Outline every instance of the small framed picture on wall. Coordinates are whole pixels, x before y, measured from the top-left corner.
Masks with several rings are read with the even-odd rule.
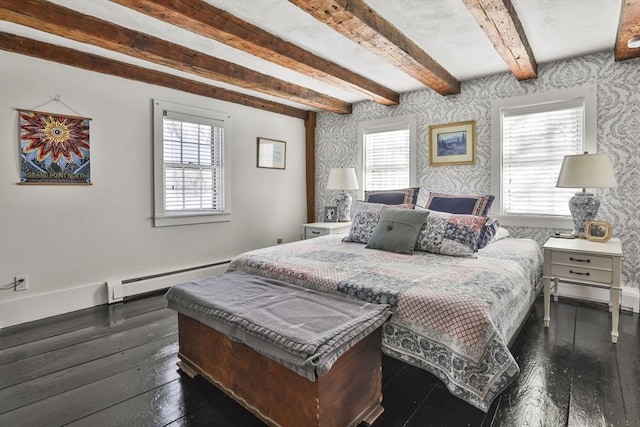
[[[323,221],[326,222],[337,222],[337,207],[335,206],[326,206],[324,209],[324,214]]]
[[[257,168],[286,169],[286,142],[260,137],[257,140]]]

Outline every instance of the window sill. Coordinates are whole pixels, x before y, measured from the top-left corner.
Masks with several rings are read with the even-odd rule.
[[[510,215],[508,216],[503,215],[499,216],[496,216],[501,226],[515,226],[535,228],[567,229],[573,230],[574,226],[572,218],[568,217],[556,217],[540,216]]]
[[[227,222],[231,221],[231,212],[225,212],[223,213],[187,213],[167,215],[158,215],[154,216],[154,227],[176,226],[181,225],[202,224],[206,223]]]

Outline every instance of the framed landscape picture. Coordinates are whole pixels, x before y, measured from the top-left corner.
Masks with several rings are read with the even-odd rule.
[[[475,164],[475,121],[468,121],[441,125],[429,126],[429,164],[432,166],[447,165],[470,165]]]

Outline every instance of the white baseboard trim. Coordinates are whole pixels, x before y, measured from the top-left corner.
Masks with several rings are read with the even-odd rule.
[[[0,328],[3,328],[41,319],[83,309],[107,303],[107,295],[104,289],[106,283],[97,283],[66,289],[49,292],[0,302]]]
[[[559,282],[558,296],[589,301],[608,304],[610,299],[610,292],[608,289],[588,287],[564,282]],[[640,297],[638,289],[622,286],[621,309],[636,313],[640,313]]]
[[[176,284],[207,277],[225,272],[228,263],[222,263],[218,265],[195,269],[167,275],[132,281],[124,280],[110,280],[100,283],[92,284],[9,300],[0,301],[0,329],[100,305],[106,304],[110,302],[117,302],[117,298],[108,298],[115,296],[121,301],[125,297],[133,296],[143,293],[164,289]]]

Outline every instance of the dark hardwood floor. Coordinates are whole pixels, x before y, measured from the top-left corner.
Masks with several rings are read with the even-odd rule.
[[[109,306],[102,306],[0,330],[0,426],[105,426],[260,426],[264,424],[202,378],[190,379],[177,371],[177,315],[166,308],[162,294]],[[521,369],[520,376],[492,405],[487,414],[452,396],[440,381],[430,374],[387,357],[383,357],[383,388],[385,413],[375,426],[637,426],[640,419],[640,366],[639,315],[623,313],[620,318],[620,337],[617,345],[610,343],[610,315],[603,307],[564,301],[552,304],[552,323],[547,331],[542,326],[542,303],[540,299],[512,349]]]

